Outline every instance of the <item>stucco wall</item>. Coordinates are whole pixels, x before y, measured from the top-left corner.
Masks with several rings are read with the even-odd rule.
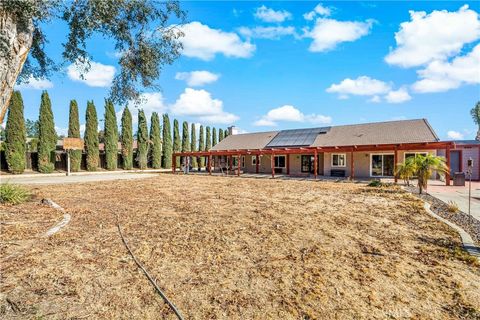
[[[462,166],[463,172],[465,172],[467,168],[467,162],[470,157],[474,160],[474,165],[473,169],[472,180],[476,180],[480,179],[480,174],[479,169],[480,161],[479,152],[480,146],[478,147],[467,147],[457,146],[457,148],[456,149],[452,149],[452,151],[457,151],[457,150],[462,152]],[[438,155],[444,156],[445,158],[445,150],[438,150]]]

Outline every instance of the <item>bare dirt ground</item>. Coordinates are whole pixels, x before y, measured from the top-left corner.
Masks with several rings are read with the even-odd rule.
[[[19,206],[0,206],[1,232],[1,256],[0,319],[174,319],[174,316],[133,262],[121,241],[116,225],[116,214],[134,252],[187,319],[405,319],[480,319],[480,267],[461,250],[459,237],[451,230],[425,213],[421,203],[409,194],[345,183],[228,178],[161,174],[157,177],[143,180],[44,186],[32,186],[34,200]],[[41,198],[50,198],[65,208],[73,217],[66,229],[48,239],[40,236],[52,225],[61,220],[62,214],[39,203]]]

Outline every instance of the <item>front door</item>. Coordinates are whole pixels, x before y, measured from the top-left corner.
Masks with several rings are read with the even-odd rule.
[[[451,151],[450,154],[450,172],[452,177],[454,173],[459,172],[461,171],[460,160],[460,152],[462,151],[457,150],[455,151]]]
[[[394,175],[394,166],[395,168],[394,159],[394,154],[373,154],[371,157],[371,176],[375,177],[390,177]]]

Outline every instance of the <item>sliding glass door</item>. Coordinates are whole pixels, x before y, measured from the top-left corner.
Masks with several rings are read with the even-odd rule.
[[[371,176],[382,177],[390,177],[394,175],[395,164],[394,161],[394,154],[371,154]]]

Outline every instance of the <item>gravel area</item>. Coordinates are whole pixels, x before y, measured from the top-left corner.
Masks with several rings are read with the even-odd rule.
[[[409,186],[404,189],[427,202],[431,205],[431,210],[440,216],[454,223],[464,229],[470,235],[477,245],[480,245],[480,221],[479,221],[461,210],[455,213],[449,212],[448,207],[446,203],[434,197],[427,193],[419,194],[417,187]]]

